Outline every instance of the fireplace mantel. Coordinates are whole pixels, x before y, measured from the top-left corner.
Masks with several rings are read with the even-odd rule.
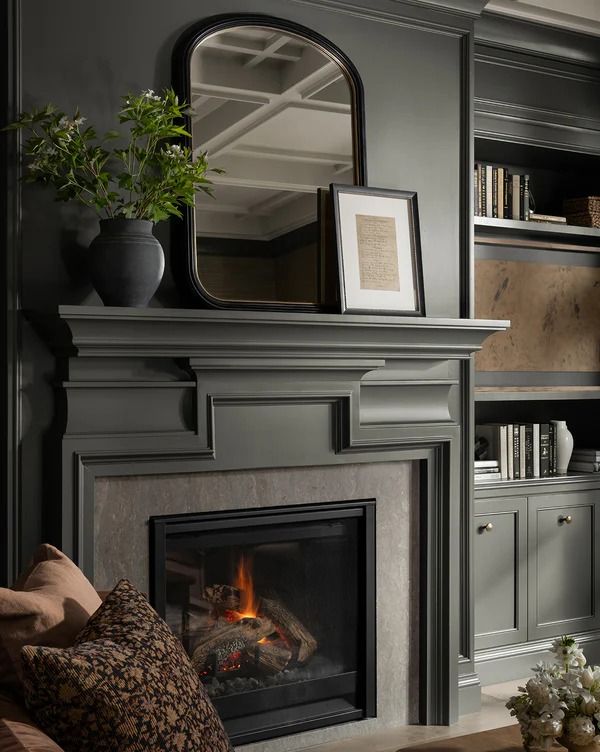
[[[85,306],[60,306],[57,316],[45,317],[44,324],[50,325],[51,343],[58,352],[66,355],[69,351],[78,357],[209,358],[222,356],[229,360],[239,358],[325,358],[332,361],[348,358],[389,358],[411,356],[463,359],[478,349],[488,336],[507,327],[509,322],[467,319],[297,313],[141,308],[124,308]]]
[[[418,462],[419,498],[421,689],[420,718],[423,723],[449,723],[457,717],[460,602],[459,593],[460,519],[467,493],[468,418],[470,407],[470,358],[488,336],[505,329],[509,322],[408,317],[167,309],[127,309],[85,306],[65,306],[35,322],[56,355],[58,375],[54,440],[49,443],[57,452],[56,497],[48,502],[56,520],[55,541],[93,577],[94,507],[95,482],[98,477],[160,475],[407,461]]]

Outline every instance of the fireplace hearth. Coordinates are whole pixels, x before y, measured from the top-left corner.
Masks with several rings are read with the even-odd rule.
[[[375,500],[366,500],[199,514],[151,517],[150,581],[152,602],[182,642],[235,744],[242,744],[375,715]]]

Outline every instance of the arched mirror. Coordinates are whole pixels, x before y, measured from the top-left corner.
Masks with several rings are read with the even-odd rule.
[[[330,183],[365,184],[362,86],[356,70],[343,53],[322,36],[290,22],[259,15],[216,16],[185,34],[174,52],[175,88],[193,109],[188,124],[193,150],[207,151],[210,166],[224,171],[212,176],[214,198],[199,193],[194,210],[188,210],[184,225],[188,276],[195,294],[205,303],[217,307],[300,308],[310,310],[331,308],[335,294],[335,250],[329,237],[327,189]]]

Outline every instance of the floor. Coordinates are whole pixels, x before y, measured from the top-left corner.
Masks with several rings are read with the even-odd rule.
[[[482,706],[480,712],[462,716],[458,722],[451,727],[427,726],[407,726],[365,738],[350,739],[310,748],[306,752],[313,750],[320,752],[394,752],[418,744],[439,739],[454,737],[509,725],[513,720],[505,706],[506,701],[515,693],[518,685],[522,685],[526,680],[517,680],[500,684],[487,686],[482,689]]]

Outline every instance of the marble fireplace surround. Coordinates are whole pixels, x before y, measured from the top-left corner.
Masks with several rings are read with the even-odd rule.
[[[57,525],[54,537],[100,587],[110,586],[118,576],[129,576],[143,587],[147,577],[147,520],[150,514],[373,497],[377,497],[378,596],[385,584],[399,588],[397,607],[378,609],[378,655],[391,651],[400,668],[394,684],[386,661],[380,660],[378,718],[263,743],[260,750],[278,752],[408,721],[443,725],[457,719],[461,552],[466,555],[459,521],[467,497],[463,462],[470,432],[461,430],[469,413],[470,357],[490,334],[504,329],[507,322],[409,317],[171,309],[127,309],[85,306],[63,306],[39,323],[53,346],[61,379],[57,395],[54,446],[60,453],[55,503]],[[419,644],[418,654],[387,636],[390,621],[403,611],[397,625],[407,641]],[[409,695],[405,686],[411,675],[418,690]]]

